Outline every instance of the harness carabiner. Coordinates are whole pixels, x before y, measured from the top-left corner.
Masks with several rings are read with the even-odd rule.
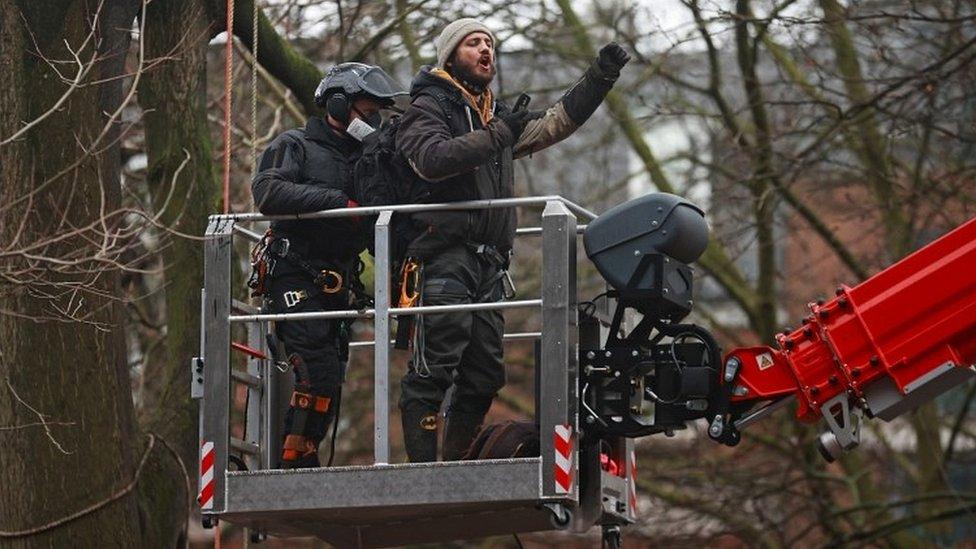
[[[315,280],[315,284],[320,286],[322,290],[325,294],[334,294],[340,291],[343,286],[343,277],[339,272],[326,269],[321,271]]]
[[[270,245],[274,240],[272,230],[268,229],[258,242],[253,246],[250,252],[250,261],[251,271],[248,278],[247,285],[251,290],[251,297],[264,295],[266,291],[266,283],[274,268],[274,260],[268,256],[268,249]]]
[[[407,308],[415,306],[420,297],[420,263],[413,259],[408,259],[404,264],[402,271],[399,306],[402,308]]]
[[[273,232],[269,227],[259,241],[253,246],[250,252],[250,259],[252,266],[262,259],[267,248],[273,238]]]

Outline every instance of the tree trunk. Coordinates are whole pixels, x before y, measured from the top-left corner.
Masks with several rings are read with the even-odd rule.
[[[2,169],[0,235],[4,253],[0,271],[6,279],[0,287],[0,480],[0,543],[12,546],[53,546],[83,540],[85,546],[138,546],[141,532],[136,497],[125,489],[135,477],[147,441],[136,433],[121,321],[119,271],[106,266],[119,252],[112,238],[121,228],[125,218],[109,214],[120,205],[118,120],[109,120],[122,101],[122,73],[129,42],[129,30],[140,3],[132,0],[105,2],[97,14],[94,1],[51,2],[0,0],[0,141],[21,132],[20,138],[0,146]],[[106,500],[121,491],[125,494],[106,506],[65,524],[27,535],[11,534],[40,527]],[[53,67],[72,80],[78,70],[69,46],[88,70],[81,87],[71,90]],[[26,131],[21,129],[50,110],[68,92],[63,104]]]
[[[202,242],[192,237],[202,237],[208,215],[218,211],[216,182],[206,112],[206,47],[210,39],[209,18],[200,0],[178,0],[149,4],[146,14],[146,50],[148,59],[169,59],[145,73],[140,86],[139,101],[145,112],[144,121],[148,165],[147,178],[152,194],[154,212],[162,225],[173,231],[162,239],[166,322],[165,351],[159,360],[146,364],[146,396],[141,414],[143,426],[161,435],[180,456],[190,475],[194,475],[199,449],[197,430],[198,408],[189,393],[187,370],[190,358],[198,353],[200,310],[200,290],[203,277]],[[158,501],[148,489],[141,492],[141,499],[151,503],[161,534],[172,536],[175,530],[171,525],[185,524],[189,509],[182,489],[166,502]]]
[[[199,0],[177,0],[163,3],[153,2],[147,10],[146,51],[151,59],[168,56],[173,58],[146,73],[140,89],[140,103],[146,111],[144,119],[148,160],[148,181],[153,194],[153,203],[163,225],[185,235],[202,237],[208,215],[219,211],[216,180],[206,113],[206,49],[209,39],[208,23],[204,7]],[[171,233],[163,246],[167,330],[165,359],[149,368],[147,408],[144,414],[148,424],[178,447],[183,460],[191,466],[196,463],[199,443],[197,435],[197,405],[190,399],[188,381],[189,358],[198,354],[201,283],[203,279],[202,242]]]

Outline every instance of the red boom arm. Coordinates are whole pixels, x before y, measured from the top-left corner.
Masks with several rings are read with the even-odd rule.
[[[811,423],[823,415],[836,435],[838,422],[847,422],[851,404],[888,421],[972,377],[976,360],[976,218],[968,222],[855,287],[839,287],[835,299],[810,305],[810,312],[799,329],[776,337],[779,350],[764,346],[734,349],[725,359],[725,379],[734,382],[732,403],[739,404],[797,397],[797,419]]]

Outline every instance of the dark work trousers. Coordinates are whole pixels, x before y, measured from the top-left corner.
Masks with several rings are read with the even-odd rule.
[[[449,387],[453,384],[455,388],[448,412],[457,411],[483,415],[489,408],[492,400],[505,383],[502,341],[505,321],[500,310],[423,315],[418,331],[418,344],[423,353],[416,353],[402,381],[400,404],[401,410],[420,407],[434,413],[438,410]],[[422,304],[426,306],[499,301],[503,292],[502,281],[497,278],[498,268],[485,262],[466,245],[461,244],[449,248],[423,263]]]
[[[329,424],[334,416],[336,401],[343,380],[348,353],[348,339],[343,321],[318,319],[295,321],[290,320],[275,322],[276,333],[288,356],[298,355],[304,367],[297,366],[296,361],[292,361],[295,373],[295,391],[330,398],[332,402],[326,414],[309,414],[308,424],[303,435],[317,442],[324,438]],[[348,308],[348,293],[344,291],[330,295],[323,293],[320,287],[314,285],[310,274],[280,258],[275,267],[270,284],[266,309],[272,313],[291,313],[336,310]],[[285,420],[285,432],[290,433],[295,410],[289,408]],[[325,267],[310,260],[310,265],[318,269]]]

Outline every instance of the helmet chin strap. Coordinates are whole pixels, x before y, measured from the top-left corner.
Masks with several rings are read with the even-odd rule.
[[[325,118],[327,123],[329,127],[338,132],[345,133],[347,125],[343,125],[342,122],[336,119],[330,115],[326,115]]]

